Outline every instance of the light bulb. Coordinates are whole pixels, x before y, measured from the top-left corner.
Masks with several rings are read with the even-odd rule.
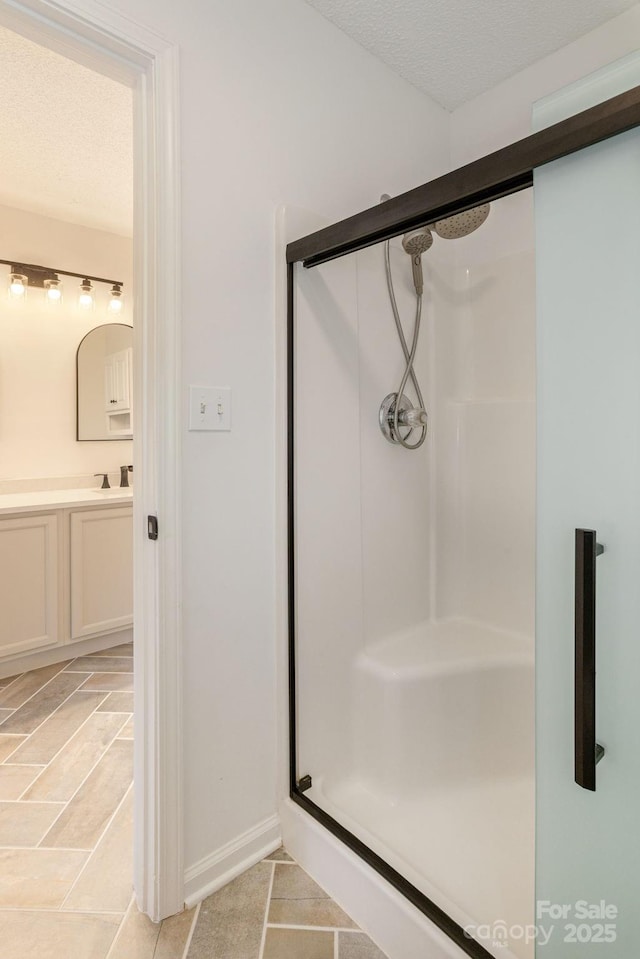
[[[110,300],[108,306],[108,311],[113,314],[117,314],[121,313],[123,306],[122,292],[120,284],[113,284],[110,295]]]
[[[19,299],[25,297],[26,291],[27,277],[18,273],[12,272],[10,275],[9,292],[10,298]]]
[[[61,283],[57,275],[54,274],[51,278],[44,281],[45,292],[47,303],[51,305],[58,305],[62,299],[62,290]]]
[[[93,290],[91,282],[85,278],[80,286],[80,293],[78,303],[80,308],[87,310],[93,308],[94,301],[93,298]]]

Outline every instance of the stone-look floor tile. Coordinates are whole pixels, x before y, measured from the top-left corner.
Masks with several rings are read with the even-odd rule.
[[[63,906],[64,910],[125,912],[132,898],[133,851],[133,788],[129,792],[66,899]],[[177,959],[181,959],[181,953],[177,953]]]
[[[152,922],[147,916],[139,912],[136,905],[132,902],[122,924],[109,954],[109,959],[154,959],[155,948],[160,932],[161,924]]]
[[[133,666],[133,662],[132,657],[103,657],[88,656],[78,658],[71,663],[65,670],[67,672],[85,672],[89,673],[96,672],[120,672],[127,673],[132,672]]]
[[[0,727],[3,733],[13,732],[30,734],[85,681],[88,675],[81,673],[69,673],[63,672],[54,677],[30,699],[13,713]]]
[[[130,718],[123,727],[118,734],[118,738],[123,739],[134,739],[134,733],[133,718]]]
[[[265,857],[265,861],[288,862],[293,862],[292,858],[291,858],[282,845],[280,847],[270,854]]]
[[[272,899],[329,899],[327,893],[303,870],[298,866],[276,865],[275,870],[272,893]]]
[[[12,683],[23,674],[16,674],[11,676],[7,677],[0,678],[0,689],[4,689]]]
[[[10,716],[14,711],[13,709],[5,708],[0,708],[0,724]]]
[[[42,845],[46,847],[57,847],[90,849],[95,846],[110,818],[124,796],[132,781],[133,767],[132,742],[127,740],[115,740],[101,760],[66,807],[53,827],[44,838]]]
[[[12,907],[41,908],[59,908],[86,861],[88,853],[78,851],[35,849],[0,849],[0,908]]]
[[[133,692],[112,692],[107,697],[102,704],[98,707],[99,711],[106,711],[133,714]]]
[[[339,959],[387,959],[386,955],[378,948],[366,934],[359,932],[352,933],[338,932],[339,944],[338,955]]]
[[[182,959],[184,951],[194,918],[195,908],[163,920],[153,959]]]
[[[271,901],[268,916],[268,923],[287,925],[300,925],[344,928],[357,928],[354,922],[328,896],[323,889],[297,865],[276,863]]]
[[[0,802],[0,846],[11,847],[32,847],[37,846],[63,808],[62,804]]]
[[[258,959],[269,887],[273,865],[261,862],[206,899],[202,904],[189,949],[188,959],[210,959],[217,956],[226,959]]]
[[[133,691],[133,674],[100,672],[93,675],[85,682],[82,688],[86,690],[111,691]],[[80,675],[78,674],[66,674],[69,675]]]
[[[312,926],[346,929],[357,928],[356,924],[350,918],[332,899],[272,899],[269,910],[268,920],[270,924]]]
[[[334,932],[316,931],[267,928],[263,959],[334,959]]]
[[[69,661],[47,666],[24,673],[9,686],[0,691],[0,708],[19,708],[44,685],[67,666]]]
[[[27,736],[13,735],[3,735],[0,731],[0,763],[1,763],[8,759],[25,740]]]
[[[68,801],[118,734],[127,718],[121,714],[105,713],[96,713],[90,716],[54,758],[23,798],[31,800],[50,801]],[[30,741],[11,757],[12,763],[25,750],[29,751]]]
[[[4,764],[0,766],[0,800],[17,800],[38,775],[44,767],[40,766],[26,765],[14,765]]]
[[[120,917],[116,915],[97,915],[28,911],[0,911],[0,928],[2,932],[2,959],[69,959],[105,959],[118,929]]]
[[[47,764],[78,729],[102,701],[105,694],[77,692],[71,695],[39,728],[20,749],[12,761],[22,763]]]
[[[106,657],[115,656],[133,656],[133,642],[129,642],[97,652],[91,654],[94,656]]]

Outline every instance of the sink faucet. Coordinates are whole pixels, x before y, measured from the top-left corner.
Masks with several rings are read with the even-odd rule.
[[[101,489],[109,489],[110,487],[108,476],[108,473],[97,473],[93,475],[102,477],[102,482]]]
[[[129,487],[128,476],[128,472],[133,472],[133,465],[122,465],[120,468],[121,473],[120,486],[121,488],[125,488]]]

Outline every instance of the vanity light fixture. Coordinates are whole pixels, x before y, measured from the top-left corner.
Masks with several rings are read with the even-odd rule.
[[[118,283],[114,283],[110,293],[110,299],[108,307],[108,311],[113,314],[119,314],[122,310],[123,306],[122,291],[122,284]]]
[[[26,275],[11,270],[9,284],[9,296],[13,299],[23,299],[26,293],[27,279]]]
[[[109,301],[106,310],[111,314],[121,314],[123,307],[123,285],[122,281],[38,265],[24,263],[14,260],[0,260],[0,265],[8,266],[10,270],[8,291],[10,299],[20,302],[24,300],[28,287],[43,289],[46,303],[55,306],[62,302],[62,283],[59,275],[81,279],[78,307],[85,312],[94,308],[95,284],[103,284],[110,287]]]
[[[93,286],[88,278],[84,278],[80,286],[80,292],[78,302],[79,307],[85,310],[93,309],[94,302],[93,291]]]

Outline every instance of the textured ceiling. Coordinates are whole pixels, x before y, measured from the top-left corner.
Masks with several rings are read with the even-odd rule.
[[[306,0],[318,11],[403,77],[445,107],[451,110],[635,5],[638,0]]]
[[[132,235],[132,93],[130,89],[0,27],[0,203],[9,206],[124,235]]]

